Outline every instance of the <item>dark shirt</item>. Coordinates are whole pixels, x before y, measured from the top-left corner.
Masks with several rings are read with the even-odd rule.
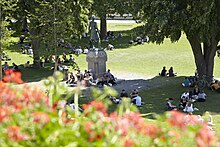
[[[167,75],[166,74],[166,71],[168,71],[164,69],[162,70],[160,75],[163,76]]]
[[[171,68],[169,71],[169,76],[174,76],[173,70]]]
[[[128,95],[125,91],[125,93],[121,93],[120,96],[121,97],[128,97]]]

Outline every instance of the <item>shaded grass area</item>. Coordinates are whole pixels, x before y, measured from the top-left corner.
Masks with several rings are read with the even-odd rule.
[[[166,111],[166,98],[172,98],[174,99],[173,103],[177,106],[179,105],[180,101],[180,97],[182,93],[188,90],[188,88],[184,88],[181,84],[184,77],[175,77],[171,78],[165,77],[155,77],[146,81],[147,82],[151,85],[148,89],[140,91],[139,93],[142,98],[142,100],[145,104],[141,107],[137,107],[141,114],[142,114],[147,118],[153,118],[154,113],[155,114],[159,114],[160,115],[165,113]],[[206,90],[205,88],[205,93],[207,94],[207,98],[206,102],[195,102],[193,103],[194,107],[198,108],[199,110],[200,111],[195,111],[194,114],[202,115],[207,111],[211,112],[213,116],[214,124],[217,124],[213,126],[215,130],[220,130],[220,126],[218,125],[220,122],[220,106],[219,108],[220,102],[220,93],[215,92],[217,91],[212,91],[207,88]],[[87,103],[88,103],[94,99],[89,91],[86,91],[82,93],[84,96],[79,99],[79,101],[81,105]],[[118,104],[113,104],[109,107],[108,111],[109,113],[115,111],[116,107],[117,109]],[[193,90],[193,88],[189,88],[189,90]],[[131,90],[127,93],[130,94]],[[117,92],[120,93],[120,91]],[[178,110],[181,111],[183,110]]]
[[[180,97],[182,93],[188,90],[188,89],[192,91],[194,89],[192,88],[186,88],[181,85],[184,77],[158,77],[160,76],[147,80],[145,81],[150,84],[149,88],[145,90],[141,90],[139,93],[142,98],[142,100],[145,104],[141,107],[139,109],[142,114],[149,113],[154,113],[161,114],[165,112],[166,108],[166,98],[173,98],[174,100],[173,102],[177,107],[180,102]],[[208,111],[215,113],[220,113],[220,106],[219,108],[220,102],[220,93],[218,93],[214,91],[212,91],[207,88],[206,90],[205,88],[205,92],[207,95],[207,101],[205,102],[194,102],[194,106],[198,108],[199,110],[200,111],[195,111],[195,114],[200,114],[200,115]],[[84,93],[84,97],[79,99],[81,104],[86,103],[87,103],[92,100],[93,100],[91,93],[92,92],[86,91]],[[110,112],[115,109],[116,105],[117,104],[112,105],[112,106],[109,111]],[[132,93],[128,90],[128,94]],[[120,91],[117,92],[120,93]]]

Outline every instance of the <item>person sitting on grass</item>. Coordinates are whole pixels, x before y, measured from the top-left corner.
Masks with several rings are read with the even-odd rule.
[[[120,104],[121,102],[121,100],[116,98],[117,97],[111,96],[109,96],[109,98],[113,103]]]
[[[93,81],[93,77],[91,75],[87,74],[86,73],[86,77],[84,77],[85,85],[86,87],[95,86],[96,85]]]
[[[78,82],[83,80],[83,75],[80,70],[79,71],[78,69],[76,74],[77,80]]]
[[[20,72],[20,70],[18,66],[19,65],[17,65],[14,63],[12,63],[13,67],[13,71],[18,72]]]
[[[69,61],[67,58],[66,54],[64,53],[63,52],[62,57],[64,63],[68,63]]]
[[[132,103],[139,107],[142,106],[142,98],[138,95],[138,91],[137,93],[137,96],[133,98],[132,99]]]
[[[8,62],[5,62],[3,66],[3,71],[5,71],[9,69],[9,67]]]
[[[172,104],[173,100],[173,98],[167,98],[166,101],[167,110],[169,111],[173,110],[177,110],[177,107],[176,106]]]
[[[200,102],[205,102],[206,100],[206,93],[205,95],[204,91],[200,91],[198,95],[197,101]]]
[[[191,84],[188,78],[186,76],[182,84],[184,87],[190,87]]]
[[[166,71],[167,73],[166,66],[164,66],[160,74],[159,72],[160,77],[161,76],[166,76]]]
[[[137,96],[138,94],[138,90],[136,89],[134,89],[130,95],[131,99]]]
[[[102,76],[103,77],[98,77],[96,80],[96,85],[100,88],[102,88],[104,86],[105,82],[104,81],[104,77]]]
[[[170,67],[169,71],[168,69],[168,74],[166,74],[170,77],[172,77],[176,76],[176,73],[174,73],[173,68],[174,67]]]
[[[74,59],[72,55],[70,55],[69,62],[74,62],[75,59]]]
[[[111,86],[116,84],[116,82],[114,81],[116,81],[113,75],[111,73],[109,68],[106,73],[104,75],[104,82],[106,79],[107,85]]]
[[[184,109],[188,101],[189,100],[185,97],[181,97],[179,107],[182,109]]]
[[[116,81],[113,75],[111,75],[109,81],[108,80],[108,85],[111,86],[117,85]]]
[[[192,95],[193,99],[197,99],[198,97],[198,95],[200,91],[197,84],[196,86],[195,84],[193,92],[193,97]]]
[[[109,50],[113,50],[114,48],[114,46],[113,45],[109,43],[106,49]]]
[[[74,76],[73,72],[70,72],[70,75],[66,83],[67,84],[76,84],[75,80],[75,76]]]
[[[128,93],[124,90],[126,89],[123,89],[120,94],[120,98],[122,99],[123,98],[128,98]]]
[[[220,89],[219,81],[218,80],[214,80],[216,81],[212,84],[211,85],[210,87],[212,91],[216,91],[216,90]]]
[[[196,110],[200,110],[198,109],[193,107],[193,106],[192,102],[188,101],[185,108],[184,107],[183,111],[191,114]]]
[[[30,68],[31,67],[30,62],[31,61],[28,61],[24,64],[24,68]]]

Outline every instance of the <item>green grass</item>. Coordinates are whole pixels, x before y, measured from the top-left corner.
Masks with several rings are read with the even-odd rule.
[[[121,74],[126,73],[137,73],[146,77],[153,77],[157,75],[161,70],[164,65],[168,68],[173,65],[175,73],[176,71],[179,76],[186,76],[193,75],[196,67],[195,68],[194,58],[189,44],[186,39],[185,35],[183,35],[180,40],[176,43],[171,44],[169,40],[165,40],[163,44],[157,45],[150,43],[148,44],[146,43],[142,45],[129,46],[126,48],[117,48],[117,44],[115,44],[116,48],[114,51],[107,51],[108,59],[107,64],[107,68],[111,69],[113,73],[116,72]],[[215,61],[214,76],[216,77],[220,77],[220,70],[218,70],[220,67],[220,59],[216,57]],[[79,65],[82,69],[85,69],[87,64],[85,61],[85,55],[79,57],[75,59],[78,61]]]
[[[195,66],[193,55],[189,44],[184,34],[181,38],[177,43],[171,43],[167,38],[162,45],[151,44],[146,43],[142,45],[129,45],[128,42],[131,38],[134,33],[131,29],[132,29],[137,25],[133,24],[123,24],[113,23],[108,26],[109,30],[114,30],[119,31],[123,33],[123,39],[119,40],[114,39],[109,41],[117,48],[113,51],[107,51],[108,59],[107,64],[107,68],[111,69],[112,73],[120,74],[123,78],[123,74],[132,73],[142,76],[147,77],[153,77],[155,78],[146,81],[152,85],[150,89],[140,91],[140,95],[141,95],[145,104],[141,109],[140,107],[140,112],[143,114],[155,112],[155,113],[162,114],[165,110],[165,99],[169,97],[174,98],[174,102],[177,106],[181,95],[185,90],[181,85],[184,76],[189,76],[194,74]],[[200,109],[196,114],[202,114],[206,111],[210,111],[215,114],[218,114],[220,111],[220,94],[212,91],[206,90],[208,96],[206,102],[202,103],[194,103],[195,106]],[[22,69],[23,79],[28,82],[31,81],[38,81],[52,74],[52,72],[48,69],[53,65],[48,64],[45,69]],[[12,62],[14,62],[19,65],[24,64],[27,60],[32,61],[33,56],[25,55],[19,53],[20,45],[11,45],[5,50],[12,59],[13,60],[8,62],[10,66]],[[175,73],[176,71],[179,77],[171,78],[164,78],[156,76],[161,70],[164,65],[168,68],[173,65]],[[74,56],[76,61],[79,66],[81,70],[87,69],[86,55],[81,55],[79,56]],[[220,59],[216,57],[215,60],[214,77],[220,77]],[[80,103],[87,103],[92,100],[89,92],[84,92],[89,98],[80,98]],[[83,41],[76,40],[75,43],[82,46],[88,44],[88,39],[84,39]],[[216,122],[220,122],[220,117],[216,116]],[[111,112],[117,107],[114,105],[110,109]],[[103,42],[101,47],[106,47],[107,43]],[[16,42],[18,38],[12,38],[11,41]],[[117,35],[118,31],[114,33]]]

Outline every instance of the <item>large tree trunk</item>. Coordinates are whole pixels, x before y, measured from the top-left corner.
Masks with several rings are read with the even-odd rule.
[[[199,76],[201,77],[203,77],[201,76],[206,74],[206,70],[205,61],[203,56],[201,44],[196,36],[191,37],[187,36],[187,38],[191,46],[194,56],[196,67],[198,71]]]
[[[202,44],[196,36],[187,36],[187,38],[191,46],[194,56],[195,62],[198,72],[200,78],[204,77],[205,75],[208,81],[211,81],[213,76],[214,62],[214,58],[216,54],[216,50],[218,42],[215,38],[215,37],[210,38],[210,40],[208,41],[203,43],[203,51],[202,48]]]
[[[217,44],[218,44],[217,40],[213,37],[212,37],[209,42],[204,43],[204,48],[203,46],[204,53],[204,57],[206,65],[206,72],[207,80],[210,81],[212,80],[214,67],[214,58],[216,54]]]
[[[106,15],[105,15],[101,17],[100,18],[100,24],[101,22],[100,27],[100,35],[101,39],[104,39],[106,37],[107,33],[107,24]]]
[[[39,53],[40,45],[40,40],[38,36],[38,30],[34,29],[31,30],[32,40],[33,57],[34,61],[33,59],[33,65],[35,68],[39,68],[41,67],[40,64],[40,57]]]

